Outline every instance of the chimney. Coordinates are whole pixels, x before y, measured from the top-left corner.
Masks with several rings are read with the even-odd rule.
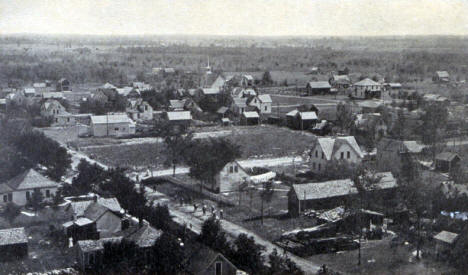
[[[122,218],[121,225],[121,230],[125,230],[129,228],[130,223],[128,219],[124,218],[123,220]]]

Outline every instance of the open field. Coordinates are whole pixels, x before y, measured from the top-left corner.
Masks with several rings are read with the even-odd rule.
[[[415,249],[409,246],[404,246],[390,247],[390,241],[391,237],[387,237],[382,240],[373,240],[362,243],[362,254],[361,266],[357,266],[358,256],[358,250],[344,251],[336,253],[322,254],[315,255],[307,258],[316,262],[320,262],[344,272],[354,274],[380,274],[378,275],[394,274],[454,274],[455,270],[449,268],[445,265],[440,264],[423,260],[417,261],[411,254]]]
[[[233,131],[225,137],[240,145],[242,152],[241,159],[254,158],[263,158],[289,156],[302,154],[309,146],[312,139],[311,134],[305,134],[285,128],[281,128],[272,126],[251,126],[249,127],[238,127],[229,128]],[[107,165],[113,166],[130,167],[145,167],[149,166],[156,167],[162,167],[164,160],[164,143],[142,143],[130,144],[106,143],[108,139],[95,139],[95,141],[101,141],[106,144],[97,144],[102,146],[96,146],[82,147],[82,151]],[[92,139],[85,139],[90,141]]]

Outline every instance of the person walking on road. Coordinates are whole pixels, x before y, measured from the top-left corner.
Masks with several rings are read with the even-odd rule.
[[[196,212],[198,207],[196,203],[193,204],[194,210],[194,214]]]
[[[202,209],[203,213],[204,216],[206,213],[206,209],[207,211],[206,207],[207,209],[206,205],[203,205]]]
[[[220,219],[223,219],[223,211],[222,208],[219,212]]]

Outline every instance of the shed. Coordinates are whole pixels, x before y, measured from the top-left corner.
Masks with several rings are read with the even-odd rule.
[[[458,234],[447,231],[441,231],[441,232],[437,234],[433,237],[435,242],[435,248],[437,257],[445,257],[450,255],[450,253],[454,246],[457,240],[459,235]]]
[[[288,207],[289,213],[295,215],[307,209],[326,209],[340,205],[350,196],[358,194],[358,191],[351,179],[342,179],[344,180],[339,180],[320,182],[301,184],[294,184],[288,194]]]
[[[306,86],[307,95],[326,94],[330,93],[331,89],[331,85],[326,81],[315,81],[313,82],[308,82]]]
[[[17,260],[24,257],[28,255],[28,239],[23,226],[19,228],[12,228],[4,229],[0,230],[0,248],[1,254],[0,261]]]
[[[242,113],[241,120],[241,124],[246,125],[258,125],[260,121],[258,113],[253,111],[249,111],[251,112],[246,112]]]
[[[458,156],[458,154],[451,152],[442,152],[436,156],[435,163],[436,169],[442,172],[450,172],[452,168],[456,167],[462,159]]]

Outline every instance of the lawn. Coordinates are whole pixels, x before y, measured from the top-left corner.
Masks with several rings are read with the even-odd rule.
[[[260,126],[226,128],[232,132],[226,137],[241,146],[242,154],[241,159],[278,157],[302,154],[309,147],[312,140],[312,135],[290,130],[290,129],[266,125]],[[149,166],[162,168],[165,159],[164,154],[164,143],[118,144],[110,144],[117,141],[109,141],[102,139],[98,140],[88,140],[91,142],[103,141],[106,146],[83,147],[82,151],[107,165],[125,167],[137,167],[141,168]]]

